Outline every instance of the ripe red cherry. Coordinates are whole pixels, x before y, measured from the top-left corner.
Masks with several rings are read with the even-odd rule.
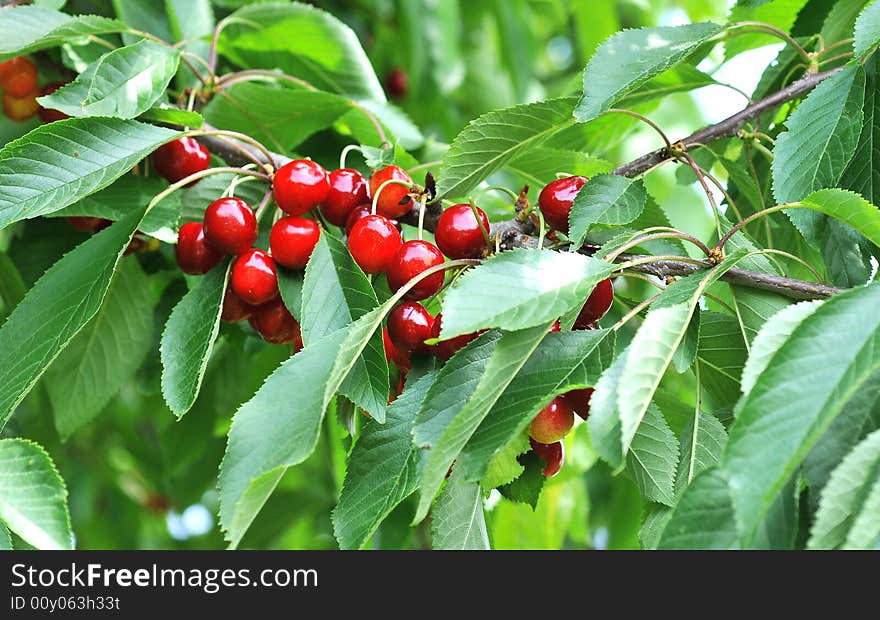
[[[469,204],[459,204],[447,208],[438,219],[435,235],[436,242],[440,250],[448,257],[452,259],[475,258],[481,257],[486,246],[486,241],[482,229]],[[489,222],[485,213],[477,207],[476,210],[487,234],[489,230]]]
[[[569,228],[569,215],[573,201],[578,192],[588,179],[582,176],[572,176],[555,180],[545,186],[539,195],[538,204],[546,223],[552,228],[567,233]]]
[[[431,351],[434,355],[443,360],[447,360],[473,340],[479,336],[482,332],[474,333],[457,336],[451,339],[441,341],[431,347]],[[438,313],[434,319],[431,329],[430,338],[439,338],[442,325],[442,313]]]
[[[355,207],[369,200],[366,181],[361,173],[351,168],[343,168],[331,172],[328,177],[329,189],[326,197],[321,204],[321,212],[327,221],[336,226],[346,225],[347,219]]]
[[[585,420],[588,418],[590,409],[590,402],[594,389],[592,388],[584,388],[586,389],[573,390],[562,395],[562,397],[574,411],[580,417]]]
[[[274,344],[283,344],[292,342],[301,337],[299,324],[286,307],[281,298],[277,298],[254,309],[249,320],[250,325],[258,332],[265,341]],[[300,340],[300,349],[302,345]]]
[[[397,218],[409,212],[415,202],[408,196],[409,188],[396,184],[391,184],[382,189],[377,202],[377,210],[390,218]],[[375,198],[382,184],[390,180],[397,180],[412,184],[412,178],[399,166],[390,165],[374,173],[370,180],[370,195]],[[400,204],[402,200],[405,204]]]
[[[291,215],[301,215],[320,204],[327,198],[330,187],[326,170],[318,164],[310,160],[302,159],[289,162],[277,170],[273,182],[273,190],[275,201],[282,210]]]
[[[434,319],[421,304],[414,302],[404,302],[393,309],[388,318],[388,333],[391,340],[397,348],[403,351],[426,352],[427,348],[424,341],[430,337]]]
[[[573,325],[573,329],[577,330],[590,329],[595,329],[594,323],[603,317],[608,311],[612,305],[614,294],[613,287],[610,279],[604,279],[597,284],[586,301]]]
[[[38,112],[38,116],[43,123],[49,123],[69,118],[68,115],[56,109],[50,108],[46,108],[41,106]],[[59,88],[66,84],[62,82],[53,82],[43,86],[40,90],[40,95],[43,96],[49,95],[56,91]]]
[[[2,103],[3,113],[11,120],[18,122],[23,122],[33,117],[39,111],[40,106],[36,99],[39,95],[39,90],[37,90],[22,97],[17,97],[12,95],[8,92],[4,92],[2,96]]]
[[[392,99],[402,99],[408,94],[408,75],[404,70],[398,67],[391,70],[386,76],[385,83],[386,91]]]
[[[561,470],[564,460],[564,444],[560,441],[549,444],[543,444],[530,438],[530,443],[533,450],[545,463],[542,472],[544,476],[549,478],[554,476]]]
[[[175,183],[193,174],[207,169],[210,164],[210,154],[206,147],[191,137],[184,137],[159,147],[151,156],[151,161],[157,173],[171,183]]]
[[[559,320],[558,320],[554,322],[549,331],[549,333],[560,332],[561,330],[561,325]]]
[[[107,219],[87,216],[70,216],[65,218],[73,228],[80,232],[97,232],[106,228],[112,224],[112,221]]]
[[[291,269],[304,269],[320,237],[320,228],[315,221],[300,217],[289,216],[279,219],[273,226],[270,233],[270,246],[273,257],[277,263]]]
[[[428,242],[419,240],[413,240],[403,243],[387,270],[386,274],[389,286],[394,293],[412,279],[428,269],[444,262],[444,257],[437,247]],[[443,285],[445,275],[441,270],[422,280],[406,293],[405,298],[412,300],[420,300],[425,299],[437,293]]]
[[[11,97],[22,98],[38,91],[38,74],[36,66],[27,57],[19,56],[0,64],[0,88]]]
[[[352,228],[348,240],[348,245],[351,255],[364,272],[368,274],[376,274],[386,271],[394,260],[401,247],[402,241],[400,233],[388,218],[380,215],[371,215],[356,222]]]
[[[371,204],[366,203],[357,206],[348,214],[345,225],[347,234],[350,235],[355,224],[359,221],[371,215]]]
[[[530,437],[540,443],[551,444],[561,440],[572,429],[574,422],[574,412],[567,402],[560,397],[556,397],[538,413],[531,423],[530,430]]]
[[[178,235],[178,242],[175,248],[177,263],[183,272],[192,275],[202,275],[211,270],[222,258],[223,254],[209,244],[205,238],[202,222],[189,222],[180,227]]]
[[[261,305],[275,298],[278,294],[276,269],[274,261],[270,255],[261,249],[251,249],[237,258],[231,272],[231,285],[234,292],[246,303],[253,305]]]
[[[383,341],[386,359],[387,362],[393,362],[402,373],[408,372],[411,366],[409,353],[402,351],[396,347],[391,340],[387,329],[383,327]]]
[[[245,201],[234,197],[225,197],[214,201],[207,208],[204,215],[204,230],[207,240],[217,249],[227,254],[237,255],[243,253],[251,247],[257,238],[257,223],[254,211]]]
[[[224,296],[221,314],[221,321],[235,323],[250,318],[255,308],[247,304],[232,290],[231,286],[228,286]]]

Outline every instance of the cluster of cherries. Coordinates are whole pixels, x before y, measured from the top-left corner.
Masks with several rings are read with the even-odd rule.
[[[38,74],[37,67],[27,57],[19,56],[6,61],[0,64],[0,88],[3,92],[2,97],[3,113],[12,121],[23,122],[37,114],[42,122],[48,123],[67,118],[67,115],[57,110],[44,108],[36,101],[37,97],[48,95],[65,84],[61,82],[53,82],[40,87],[38,83]]]

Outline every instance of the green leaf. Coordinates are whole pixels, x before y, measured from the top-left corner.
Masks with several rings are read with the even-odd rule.
[[[523,471],[516,479],[505,485],[498,487],[498,491],[507,499],[514,502],[528,504],[535,510],[546,479],[543,474],[544,462],[533,450],[519,457]]]
[[[703,22],[674,27],[661,27],[626,30],[613,35],[600,46],[587,65],[583,77],[584,94],[573,114],[579,122],[587,122],[604,113],[622,98],[640,86],[682,61],[699,47],[721,31],[721,26],[710,22]]]
[[[728,18],[728,23],[749,22],[762,22],[773,26],[786,33],[790,33],[793,25],[802,9],[806,11],[815,10],[810,8],[803,9],[808,0],[775,0],[771,2],[753,2],[748,4],[740,3],[732,9]],[[745,31],[725,41],[725,60],[752,49],[779,43],[779,39],[765,33]]]
[[[836,549],[844,544],[854,523],[862,512],[867,507],[865,503],[873,487],[880,484],[880,430],[874,432],[855,447],[832,473],[823,490],[808,544],[809,549]]]
[[[709,75],[688,64],[682,64],[671,68],[649,81],[639,88],[624,97],[620,103],[621,107],[630,109],[636,105],[653,101],[677,93],[695,90],[719,83]]]
[[[73,548],[73,538],[67,506],[67,493],[64,483],[50,457],[42,447],[25,439],[2,439],[0,443],[0,520],[27,543],[38,549],[57,550],[69,550]]]
[[[203,116],[198,112],[183,110],[169,105],[165,103],[158,103],[139,116],[139,120],[150,121],[156,123],[165,123],[179,125],[190,128],[200,128],[204,121]]]
[[[573,249],[582,246],[588,232],[593,225],[598,224],[617,226],[630,223],[641,215],[647,200],[647,193],[643,181],[612,174],[604,174],[593,178],[581,188],[574,200],[569,217],[570,225],[570,237]]]
[[[179,419],[190,410],[197,398],[219,329],[224,296],[227,284],[229,265],[227,261],[201,278],[196,286],[186,293],[171,312],[162,335],[160,350],[163,369],[161,380],[162,394],[169,408]]]
[[[373,420],[367,422],[360,434],[349,458],[344,482],[338,503],[331,516],[335,534],[341,549],[356,549],[364,546],[381,523],[398,505],[418,487],[419,452],[412,444],[412,431],[414,420],[424,401],[430,387],[436,378],[437,372],[432,370],[407,387],[388,409],[386,423],[380,424]]]
[[[880,483],[876,482],[869,495],[865,501],[863,510],[855,520],[849,533],[844,548],[848,550],[867,549],[880,549]]]
[[[530,444],[526,433],[520,433],[515,439],[504,446],[488,463],[485,467],[486,473],[479,482],[487,493],[494,488],[506,485],[521,477],[524,471],[523,466],[517,458],[530,450]],[[458,458],[455,466],[459,467],[463,466],[462,458]],[[477,481],[470,480],[466,470],[463,475],[464,479],[468,481]],[[537,493],[535,499],[537,502]]]
[[[37,99],[44,107],[56,109],[73,117],[98,116],[131,119],[147,111],[164,93],[177,68],[181,53],[176,49],[147,40],[142,40],[135,44],[114,50],[103,56],[72,82],[49,95]]]
[[[97,314],[77,335],[52,364],[46,375],[46,387],[54,413],[55,425],[62,439],[67,439],[74,432],[94,418],[139,368],[153,343],[153,304],[148,279],[134,258],[122,262],[107,292],[104,302]]]
[[[308,345],[339,329],[345,328],[377,306],[378,301],[369,281],[354,261],[345,245],[331,234],[322,234],[306,268],[302,294],[302,317],[301,326],[303,341]],[[341,388],[342,393],[380,422],[384,421],[385,411],[389,390],[387,362],[385,358],[382,337],[377,331],[370,340],[362,356],[359,356]]]
[[[65,42],[83,39],[91,35],[127,31],[127,26],[118,20],[92,15],[72,16],[47,8],[35,6],[17,6],[0,11],[0,60],[60,45]]]
[[[712,467],[718,463],[727,441],[727,433],[723,425],[715,416],[700,411],[692,419],[681,435],[680,442],[682,452],[676,480],[676,495],[681,495],[697,475]]]
[[[597,283],[608,276],[614,268],[609,263],[579,254],[532,249],[518,249],[499,253],[466,273],[446,292],[441,338],[445,339],[493,327],[514,331],[536,326],[556,319],[584,302]]]
[[[55,263],[36,283],[0,328],[0,429],[4,426],[15,409],[52,362],[98,311],[110,286],[115,268],[144,214],[145,206],[110,227],[93,236]]]
[[[792,217],[796,210],[805,208],[825,214],[846,224],[865,237],[876,246],[880,247],[880,210],[857,194],[842,189],[826,189],[814,192],[799,202],[792,205],[788,212]],[[798,218],[794,221],[804,221]]]
[[[304,271],[287,269],[279,265],[276,268],[280,294],[285,305],[298,322],[302,321],[302,293],[304,282]]]
[[[865,90],[865,75],[862,67],[850,66],[819,84],[805,99],[786,122],[787,130],[778,136],[773,152],[772,172],[774,197],[779,204],[797,202],[816,190],[835,186],[855,152],[861,130]],[[793,213],[791,218],[808,240],[814,235],[815,217]]]
[[[618,354],[602,374],[596,383],[590,402],[590,414],[588,421],[591,438],[598,454],[614,468],[623,468],[625,455],[622,449],[622,437],[621,420],[617,396],[630,348],[626,348]]]
[[[574,101],[570,98],[562,98],[516,106],[487,113],[472,121],[457,135],[443,158],[443,162],[437,174],[438,183],[437,190],[439,197],[457,198],[465,196],[486,178],[520,155],[537,146],[548,137],[571,123],[571,111]]]
[[[362,99],[385,101],[384,92],[356,35],[349,27],[327,12],[302,3],[285,4],[274,3],[248,6],[236,11],[220,37],[219,51],[235,63],[250,68],[279,69],[285,73],[304,79],[320,89]]]
[[[759,525],[779,492],[852,396],[858,392],[880,366],[874,352],[880,344],[880,316],[872,310],[880,300],[880,287],[874,285],[841,293],[828,300],[801,322],[774,356],[749,393],[744,396],[721,463],[730,478],[730,492],[735,501],[738,522],[746,545],[751,542]]]
[[[0,523],[0,551],[12,551],[13,547],[9,531],[6,526]]]
[[[439,497],[432,513],[431,528],[433,549],[442,550],[490,550],[489,540],[483,510],[483,499],[480,485],[476,483],[463,482],[454,470],[448,483]]]
[[[671,506],[674,501],[674,487],[679,454],[679,445],[675,436],[669,428],[659,409],[655,406],[650,405],[631,443],[631,448],[627,458],[627,471],[635,482],[642,496],[649,500]]]
[[[697,476],[674,507],[671,518],[664,528],[657,549],[722,550],[739,548],[739,540],[732,501],[725,473],[718,466],[707,470]]]
[[[534,148],[530,148],[507,163],[504,169],[536,188],[542,187],[557,178],[556,174],[562,171],[575,175],[590,177],[610,172],[614,167],[611,163],[603,159],[589,156],[582,152],[540,146]]]
[[[875,1],[868,5],[859,15],[855,23],[854,34],[854,45],[855,57],[862,57],[870,50],[875,47],[880,43],[880,3]]]
[[[0,326],[6,317],[24,297],[26,293],[26,286],[20,273],[11,259],[6,253],[0,253]]]
[[[39,127],[23,137],[6,144],[0,151],[0,229],[15,221],[48,214],[61,209],[108,185],[121,176],[160,145],[174,138],[178,132],[128,120],[96,118],[63,120]]]
[[[700,315],[700,327],[698,351],[698,358],[700,366],[702,387],[717,407],[732,407],[740,397],[740,379],[747,356],[747,351],[741,326],[735,317],[725,314],[703,310]]]
[[[855,154],[841,177],[839,186],[856,192],[873,204],[880,202],[880,100],[878,78],[880,70],[880,54],[871,61],[866,64],[866,77],[865,100],[863,109],[864,115],[861,133]]]

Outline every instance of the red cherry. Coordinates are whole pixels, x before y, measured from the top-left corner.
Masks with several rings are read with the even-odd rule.
[[[112,224],[112,221],[107,219],[87,216],[70,216],[65,218],[73,228],[80,232],[97,232],[106,228]]]
[[[430,337],[434,318],[430,314],[421,304],[414,302],[404,302],[393,309],[388,318],[388,331],[391,341],[402,351],[427,352],[427,347],[423,342]]]
[[[583,389],[573,390],[562,395],[562,397],[574,411],[578,415],[585,420],[588,418],[590,409],[590,401],[594,390],[592,387]]]
[[[281,298],[277,298],[254,309],[249,321],[250,325],[258,332],[265,341],[274,344],[283,344],[292,342],[301,337],[300,327],[298,323],[286,307]]]
[[[530,443],[533,450],[546,464],[542,471],[543,475],[549,478],[554,476],[561,470],[564,460],[564,446],[563,442],[559,441],[549,444],[544,444],[536,441],[530,437]]]
[[[40,106],[36,99],[39,95],[39,90],[36,90],[21,97],[12,96],[8,91],[3,93],[2,98],[2,106],[4,114],[11,120],[18,122],[23,122],[33,117],[39,111]]]
[[[385,82],[386,91],[392,99],[401,99],[407,96],[408,90],[408,75],[404,70],[398,67],[393,69],[386,75]]]
[[[561,330],[561,325],[559,320],[558,320],[554,322],[549,331],[549,333],[560,332]]]
[[[469,204],[458,204],[445,209],[438,220],[435,235],[436,242],[443,254],[452,259],[471,258],[478,258],[482,256],[486,243],[483,231]],[[487,234],[489,230],[489,222],[485,213],[477,207],[476,210]]]
[[[0,64],[0,88],[11,97],[22,98],[38,91],[38,72],[34,63],[24,56],[18,56]]]
[[[401,234],[388,218],[380,215],[371,215],[356,222],[352,228],[348,240],[348,245],[351,255],[364,272],[368,274],[376,274],[386,271],[395,258],[402,244]]]
[[[321,212],[327,221],[336,226],[345,226],[349,214],[359,205],[369,200],[366,181],[361,173],[351,168],[344,168],[332,171],[328,176],[329,190],[321,205]]]
[[[382,189],[377,202],[377,211],[390,218],[397,218],[409,212],[415,202],[408,196],[409,188],[396,184],[391,184]],[[370,195],[375,197],[382,184],[390,180],[397,180],[412,184],[412,178],[399,166],[390,165],[374,173],[370,180]],[[402,200],[405,204],[400,204]]]
[[[232,290],[231,286],[228,286],[224,296],[221,314],[221,320],[225,322],[235,323],[250,318],[255,308],[247,304]]]
[[[38,116],[43,123],[49,123],[69,118],[68,115],[56,109],[50,108],[46,108],[41,106],[38,112]],[[63,82],[54,82],[47,84],[40,89],[41,96],[45,96],[53,93],[66,84]]]
[[[273,226],[270,233],[270,246],[273,257],[277,263],[292,269],[304,269],[320,237],[320,228],[315,221],[301,217],[287,216],[278,220]]]
[[[531,438],[541,443],[551,444],[561,440],[572,429],[574,422],[574,412],[567,402],[560,397],[556,397],[538,413],[531,423],[530,430]]]
[[[444,257],[437,247],[427,241],[413,240],[404,243],[389,266],[386,273],[389,286],[394,293],[412,279],[428,269],[444,262]],[[412,300],[421,300],[429,297],[437,293],[443,285],[444,279],[444,272],[440,271],[423,279],[405,294],[405,298]]]
[[[577,330],[592,329],[597,327],[593,324],[600,319],[607,313],[611,306],[613,301],[614,293],[613,287],[610,279],[604,279],[597,284],[586,301],[573,325],[573,329]]]
[[[282,210],[291,215],[301,215],[323,202],[327,197],[330,189],[327,172],[322,166],[310,160],[302,159],[289,162],[276,171],[273,182],[273,190],[275,201]]]
[[[175,248],[177,263],[183,272],[192,275],[202,275],[211,270],[222,258],[223,254],[209,244],[205,238],[202,222],[189,222],[180,227],[178,235],[178,242]]]
[[[257,238],[257,223],[254,211],[245,201],[234,197],[225,197],[214,201],[207,208],[204,215],[204,229],[206,238],[217,249],[227,254],[237,255],[243,253],[251,247]]]
[[[481,332],[457,336],[451,339],[441,341],[431,347],[431,352],[440,359],[447,360],[473,340],[479,336]],[[431,329],[430,338],[439,338],[442,325],[442,313],[438,313],[434,319]]]
[[[171,183],[175,183],[193,174],[207,169],[210,164],[210,155],[208,149],[192,137],[184,137],[160,146],[151,156],[151,161],[157,173]],[[194,181],[190,186],[198,182]]]
[[[573,201],[578,192],[588,179],[582,176],[572,176],[555,180],[545,186],[539,195],[538,204],[546,222],[552,228],[567,233],[569,228],[569,215]]]
[[[251,249],[239,256],[236,260],[231,272],[231,285],[233,290],[244,302],[254,306],[263,304],[275,298],[278,294],[276,269],[274,261],[270,255],[261,249]]]
[[[387,329],[383,327],[383,341],[386,359],[387,362],[393,362],[402,373],[409,371],[411,366],[409,353],[404,352],[397,348],[391,340]]]
[[[371,204],[367,203],[356,206],[351,212],[350,212],[346,220],[345,226],[348,235],[350,235],[353,228],[356,223],[372,214]]]

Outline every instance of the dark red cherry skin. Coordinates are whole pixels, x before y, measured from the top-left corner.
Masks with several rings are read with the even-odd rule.
[[[405,98],[408,92],[408,75],[404,70],[398,67],[393,69],[386,75],[385,82],[386,91],[391,98],[397,100]]]
[[[252,208],[243,200],[233,197],[225,197],[214,201],[207,208],[204,215],[204,233],[210,244],[222,252],[232,255],[238,255],[248,250],[256,240],[258,234],[256,217]]]
[[[585,420],[588,420],[590,409],[590,402],[594,389],[592,388],[587,388],[583,389],[573,390],[562,395],[562,397],[574,411],[578,416]]]
[[[408,372],[411,366],[411,362],[409,353],[402,351],[395,346],[390,337],[387,329],[383,327],[383,339],[386,361],[394,363],[402,373]]]
[[[479,336],[479,333],[472,333],[455,337],[451,339],[441,341],[431,347],[430,352],[444,361],[449,359],[473,340]],[[434,319],[431,329],[430,338],[439,338],[442,325],[442,313],[438,313]]]
[[[46,108],[41,106],[38,112],[38,116],[43,123],[48,123],[63,120],[70,117],[68,115],[58,110],[50,108]],[[63,82],[53,82],[43,86],[40,90],[40,95],[45,96],[51,94],[66,84]]]
[[[559,322],[558,320],[554,322],[549,331],[549,333],[559,332],[561,331],[561,327],[560,320]]]
[[[567,233],[569,228],[569,215],[573,201],[578,192],[588,180],[585,176],[572,176],[555,180],[544,187],[539,196],[538,205],[548,226],[554,229]]]
[[[560,397],[556,397],[538,413],[531,423],[530,428],[530,437],[539,443],[550,444],[560,441],[572,429],[574,422],[574,412],[567,402]]]
[[[428,242],[420,240],[412,240],[404,243],[387,269],[386,274],[389,286],[392,292],[396,292],[408,282],[425,271],[444,262],[444,257],[437,247]],[[420,281],[405,294],[405,298],[411,300],[421,300],[430,297],[438,292],[444,283],[444,274],[441,270]]]
[[[401,234],[388,218],[380,215],[371,215],[356,222],[352,228],[348,241],[348,245],[351,255],[364,272],[368,274],[378,274],[386,271],[395,259],[402,244]]]
[[[397,218],[409,212],[415,202],[408,196],[409,188],[396,184],[390,184],[381,191],[377,203],[377,211],[390,218]],[[370,195],[375,198],[377,193],[384,182],[391,180],[403,181],[407,183],[412,183],[411,177],[399,166],[392,165],[375,172],[370,179]],[[405,204],[400,204],[402,200]]]
[[[151,159],[154,168],[160,175],[171,183],[175,183],[193,174],[207,169],[210,164],[210,155],[208,149],[192,137],[184,137],[161,146],[152,154]]]
[[[321,204],[321,213],[328,222],[337,226],[345,226],[348,217],[355,207],[369,200],[367,182],[361,173],[351,168],[333,170],[328,177],[329,189],[326,197]]]
[[[106,228],[112,224],[112,221],[107,219],[88,216],[69,216],[65,218],[73,228],[80,232],[97,232]]]
[[[546,463],[542,471],[543,475],[548,478],[555,476],[561,469],[564,462],[564,444],[560,441],[549,444],[543,444],[530,438],[531,449]]]
[[[429,338],[434,319],[422,305],[416,302],[404,302],[393,309],[388,318],[388,334],[393,344],[402,351],[422,353],[428,351],[424,341]]]
[[[372,211],[370,203],[364,203],[357,206],[350,212],[346,219],[345,225],[347,234],[351,234],[352,229],[357,222],[371,215]]]
[[[273,225],[270,234],[270,248],[273,257],[278,264],[291,269],[304,269],[320,237],[320,226],[313,220],[295,216],[288,216],[280,219]]]
[[[221,314],[221,320],[225,322],[235,323],[250,318],[255,308],[247,304],[232,290],[230,285],[225,292]]]
[[[178,234],[178,242],[175,248],[175,252],[178,265],[183,272],[192,275],[201,275],[206,273],[216,266],[223,257],[222,253],[208,243],[204,235],[203,226],[201,222],[189,222],[180,227]]]
[[[244,302],[254,306],[264,304],[279,295],[275,263],[271,256],[263,250],[255,248],[247,251],[238,257],[233,266],[230,278],[232,289]]]
[[[596,329],[594,323],[606,315],[612,304],[614,295],[613,287],[610,279],[604,279],[597,284],[586,301],[573,325],[573,329],[577,330],[592,329]]]
[[[301,215],[323,202],[327,197],[330,187],[326,170],[314,161],[303,159],[291,161],[279,168],[275,174],[273,182],[273,191],[275,200],[280,208],[290,215]]]
[[[486,246],[485,238],[479,222],[469,204],[457,204],[446,209],[439,218],[435,232],[435,240],[440,250],[451,259],[478,258],[482,256]],[[477,207],[476,210],[487,234],[489,230],[489,222],[485,213]]]
[[[265,341],[274,344],[284,344],[292,342],[301,337],[299,324],[286,307],[281,298],[279,297],[254,309],[249,320],[250,325],[258,332]]]
[[[0,64],[0,88],[11,97],[22,98],[38,91],[38,70],[31,60],[23,56],[18,56]]]

